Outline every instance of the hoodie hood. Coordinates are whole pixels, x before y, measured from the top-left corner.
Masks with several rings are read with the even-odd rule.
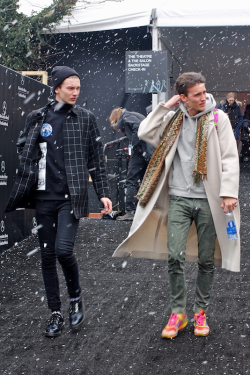
[[[204,111],[200,112],[194,116],[190,116],[186,108],[185,104],[181,101],[180,108],[184,114],[183,119],[183,123],[181,127],[177,148],[169,176],[169,194],[171,195],[180,196],[188,198],[206,198],[206,194],[203,182],[198,185],[194,185],[192,174],[195,160],[195,148],[197,124],[201,116],[212,111],[216,107],[216,102],[211,94],[207,94],[206,105]]]
[[[216,106],[216,102],[211,94],[207,93],[206,96],[207,94],[206,106],[204,111],[200,112],[196,115],[194,116],[190,116],[184,103],[182,101],[179,106],[182,111],[185,115],[186,116],[193,119],[196,119],[207,113],[212,111]]]
[[[125,112],[126,112],[126,109],[122,109],[122,111],[121,115],[119,119],[116,123],[115,125],[117,129],[119,129],[123,131],[124,132],[125,130],[124,125],[124,121],[123,117]]]

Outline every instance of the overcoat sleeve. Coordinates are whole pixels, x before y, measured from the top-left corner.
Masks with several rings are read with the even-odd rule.
[[[236,142],[232,129],[231,124],[227,115],[223,111],[219,110],[218,136],[219,144],[221,155],[221,184],[219,196],[222,197],[230,197],[238,199],[239,183],[239,160]]]
[[[105,197],[110,197],[110,193],[109,188],[106,167],[103,151],[103,147],[99,130],[96,121],[95,117],[91,112],[89,115],[90,126],[89,127],[89,142],[88,165],[88,169],[91,176],[94,188],[99,199]]]
[[[156,149],[160,143],[163,132],[170,119],[171,119],[175,112],[168,108],[163,105],[161,102],[141,123],[139,128],[138,133],[139,138],[150,144]]]
[[[32,112],[28,114],[25,124],[24,130],[20,132],[19,136],[17,140],[16,147],[17,145],[17,151],[19,159],[20,159],[23,149],[25,145],[26,141],[30,128],[31,123],[34,117],[34,116],[33,112]]]

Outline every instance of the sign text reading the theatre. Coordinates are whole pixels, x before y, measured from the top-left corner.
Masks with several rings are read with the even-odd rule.
[[[149,68],[152,61],[152,54],[128,54],[128,71],[146,71],[147,68]]]
[[[167,51],[127,51],[126,54],[125,84],[125,89],[126,93],[157,93],[166,91],[167,73]]]

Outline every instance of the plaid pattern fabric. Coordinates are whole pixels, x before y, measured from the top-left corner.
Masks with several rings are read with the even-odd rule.
[[[74,214],[76,218],[87,216],[89,212],[88,203],[88,182],[90,173],[98,198],[106,197],[110,196],[102,143],[100,140],[100,135],[94,115],[89,111],[77,106],[68,112],[63,126],[64,144],[64,156],[66,173]],[[31,112],[27,118],[25,128],[18,139],[17,143],[17,147],[19,155],[20,163],[15,182],[5,212],[9,212],[21,207],[30,208],[34,208],[34,203],[32,200],[32,189],[34,189],[37,181],[38,171],[38,161],[40,157],[40,149],[37,141],[39,133],[44,122],[48,108],[52,104],[48,104],[47,106],[39,110]]]

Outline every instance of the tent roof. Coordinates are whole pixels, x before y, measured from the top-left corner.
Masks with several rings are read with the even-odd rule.
[[[144,0],[143,2],[134,0],[110,1],[96,2],[92,0],[87,6],[78,1],[70,16],[65,16],[60,24],[56,28],[56,32],[60,33],[77,32],[84,32],[108,30],[144,26],[149,25],[150,21],[152,6],[152,0]],[[159,0],[155,1],[159,3]]]
[[[56,28],[57,33],[98,31],[105,30],[146,26],[150,24],[152,8],[157,9],[157,27],[164,27],[221,26],[241,26],[250,25],[250,2],[247,0],[242,0],[239,3],[227,0],[211,0],[208,2],[195,2],[195,4],[181,0],[177,2],[170,0],[165,1],[163,0],[148,0],[138,1],[134,0],[108,1],[92,0],[84,3],[78,1],[70,16],[66,16]]]
[[[241,26],[250,25],[250,2],[247,0],[243,0],[239,2],[227,0],[212,0],[204,2],[195,1],[195,2],[189,1],[179,0],[178,2],[170,1],[165,1],[157,10],[157,27],[195,27],[222,26]]]
[[[57,28],[58,33],[98,31],[127,28],[151,25],[152,7],[156,10],[156,24],[163,48],[170,52],[169,67],[171,76],[176,77],[182,71],[201,71],[207,78],[207,89],[215,91],[249,91],[250,73],[249,69],[250,59],[248,48],[248,42],[250,38],[250,0],[243,0],[239,3],[227,0],[212,0],[205,2],[196,2],[180,0],[176,2],[168,0],[129,0],[113,1],[89,0],[87,9],[80,0],[76,5],[71,16],[65,18]]]

